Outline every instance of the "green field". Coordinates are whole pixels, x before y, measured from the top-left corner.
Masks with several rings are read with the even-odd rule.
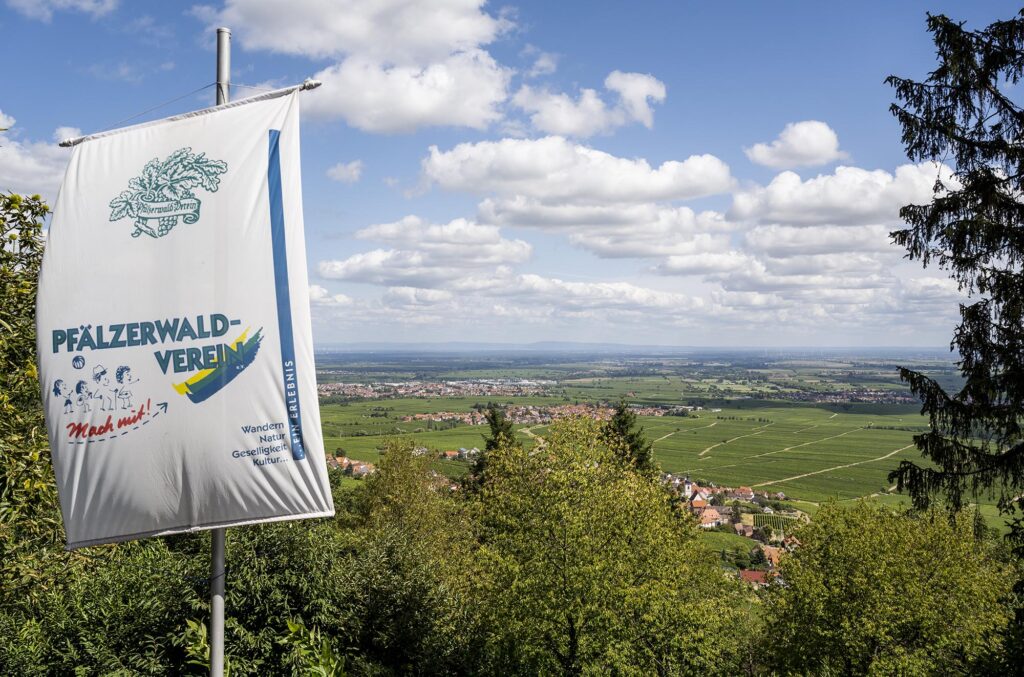
[[[916,458],[918,454],[912,445],[913,431],[888,429],[920,427],[924,420],[917,416],[838,413],[815,407],[779,406],[759,408],[728,408],[720,412],[700,411],[693,417],[641,417],[647,438],[654,440],[656,456],[665,471],[689,474],[692,478],[731,486],[750,485],[756,490],[783,491],[791,498],[817,502],[831,498],[848,499],[880,492],[889,486],[885,475],[903,458]],[[425,421],[401,422],[402,415],[442,411],[467,412],[479,401],[469,398],[379,400],[341,405],[323,405],[321,412],[326,448],[333,453],[338,449],[356,459],[374,461],[388,436],[409,436],[421,445],[435,451],[482,446],[485,426],[460,425],[444,430],[429,430]],[[515,404],[560,404],[561,398],[515,398]],[[532,445],[530,436],[519,434],[524,444]],[[537,426],[533,432],[543,435],[547,429]]]
[[[782,534],[789,535],[804,522],[800,520],[775,514],[753,514],[754,526],[761,527],[769,526],[775,534]]]
[[[774,367],[746,378],[700,378],[675,375],[637,376],[602,375],[601,363],[588,364],[589,376],[561,380],[550,396],[492,398],[502,405],[558,405],[570,402],[612,403],[623,397],[638,405],[702,403],[705,408],[688,416],[640,417],[646,436],[653,441],[656,457],[664,471],[688,475],[695,480],[729,486],[751,486],[755,491],[784,492],[793,506],[813,516],[820,502],[874,496],[891,503],[906,504],[905,497],[890,495],[889,473],[904,459],[920,460],[911,438],[928,425],[915,406],[858,403],[825,405],[762,399],[775,392],[790,392],[809,387],[830,388],[815,378],[816,366]],[[342,453],[359,460],[375,462],[390,437],[407,437],[434,452],[483,446],[486,427],[401,420],[404,415],[440,412],[467,412],[488,402],[487,397],[435,398],[431,397],[374,400],[321,405],[322,426],[328,453]],[[466,462],[436,461],[434,468],[456,478],[467,470]],[[526,428],[543,437],[547,426],[517,425],[519,440],[529,448],[536,438],[521,431]],[[876,387],[892,386],[891,378],[869,372],[855,377]],[[1002,521],[990,500],[982,500],[981,511],[990,524],[1002,526]],[[460,376],[484,375],[484,370],[462,370]],[[560,365],[544,375],[556,376],[564,368]]]
[[[923,418],[906,415],[875,415],[838,413],[815,407],[766,407],[755,409],[723,409],[720,413],[700,412],[700,418],[681,419],[657,418],[644,420],[646,432],[655,442],[656,456],[666,471],[689,474],[692,478],[729,486],[749,485],[757,491],[783,492],[792,498],[818,502],[831,498],[846,499],[880,492],[888,488],[887,474],[904,458],[918,458],[918,453],[912,443],[913,431],[889,428],[922,426]]]
[[[737,550],[748,552],[759,545],[757,541],[734,534],[709,530],[702,530],[699,535],[701,541],[714,551],[720,551],[725,550],[732,551]]]

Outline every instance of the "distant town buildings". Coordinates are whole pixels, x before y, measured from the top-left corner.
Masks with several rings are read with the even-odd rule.
[[[474,379],[470,380],[436,381],[416,381],[381,383],[319,383],[317,387],[320,397],[337,396],[356,399],[381,399],[413,397],[518,397],[547,395],[556,382],[543,380],[509,379]]]
[[[327,464],[330,469],[338,470],[345,474],[357,479],[362,479],[376,472],[376,466],[372,463],[368,462],[356,461],[345,456],[328,456]]]
[[[546,425],[555,420],[577,416],[582,416],[602,421],[609,420],[615,411],[610,407],[593,404],[564,404],[562,405],[512,405],[504,408],[504,416],[514,424],[537,425]],[[483,425],[487,422],[484,413],[474,410],[469,412],[453,412],[445,411],[408,415],[401,418],[402,422],[424,421],[445,422],[454,422],[467,425]],[[632,409],[640,416],[665,416],[680,408],[676,407],[641,407]]]

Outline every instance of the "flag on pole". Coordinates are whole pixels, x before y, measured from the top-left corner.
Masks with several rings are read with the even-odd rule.
[[[75,146],[56,205],[41,271],[37,315],[39,368],[49,437],[69,548],[157,535],[333,514],[318,408],[310,322],[299,160],[299,87],[88,138]]]

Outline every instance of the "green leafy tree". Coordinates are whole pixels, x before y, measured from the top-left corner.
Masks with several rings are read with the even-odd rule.
[[[1005,600],[1012,580],[1005,566],[992,557],[991,544],[974,540],[971,521],[966,515],[951,522],[944,514],[904,515],[876,503],[862,501],[849,508],[833,502],[823,505],[812,522],[798,530],[801,547],[783,557],[779,566],[785,585],[772,586],[766,602],[766,653],[773,668],[783,674],[906,675],[971,674],[999,674],[1002,657],[1001,635],[1011,615]]]
[[[0,608],[7,602],[17,603],[22,596],[39,594],[49,579],[60,571],[67,558],[61,554],[63,531],[60,526],[54,477],[49,460],[36,363],[35,307],[43,249],[42,226],[49,209],[38,195],[27,197],[14,194],[0,194],[0,563]]]
[[[643,428],[638,425],[637,416],[630,408],[624,398],[617,405],[612,416],[606,423],[603,431],[608,438],[622,442],[620,447],[625,454],[626,460],[642,473],[651,474],[658,472],[658,467],[653,456],[653,446],[643,433]]]
[[[293,621],[289,620],[287,624],[289,633],[280,641],[293,649],[294,671],[312,677],[342,677],[346,674],[344,657],[337,653],[329,639],[323,636],[316,628],[307,629],[301,621]]]
[[[492,451],[504,445],[517,444],[512,421],[507,418],[503,409],[496,404],[488,403],[485,412],[485,419],[489,427],[489,435],[484,435],[485,448],[478,454],[463,485],[471,491],[476,491],[481,487],[486,478],[489,456]]]
[[[88,553],[77,553],[62,560],[64,567],[58,576],[34,582],[31,592],[7,599],[0,613],[0,675],[89,674],[162,674],[183,672],[188,655],[175,642],[190,616],[201,615],[206,589],[204,578],[209,562],[173,550],[163,538],[149,541],[91,548]]]
[[[333,567],[342,574],[336,588],[341,604],[340,623],[348,637],[350,651],[360,656],[351,669],[355,672],[358,663],[382,667],[395,674],[446,674],[466,672],[474,660],[473,639],[479,635],[477,617],[470,595],[470,583],[474,577],[475,528],[471,503],[452,497],[447,480],[430,473],[428,457],[413,455],[415,444],[410,440],[393,440],[388,443],[376,473],[364,483],[355,502],[363,523],[348,537],[348,553],[332,555]],[[315,620],[315,625],[327,630],[322,620]]]
[[[545,448],[531,452],[507,443],[492,451],[488,478],[480,495],[482,510],[479,593],[488,632],[485,671],[492,674],[736,674],[740,642],[735,629],[743,627],[739,588],[722,571],[713,554],[698,543],[695,523],[677,518],[664,498],[664,489],[623,463],[622,450],[609,445],[598,422],[578,417],[553,423]]]
[[[949,393],[925,374],[901,368],[901,376],[921,398],[932,429],[914,437],[926,463],[903,461],[889,478],[911,493],[916,506],[924,509],[938,495],[958,509],[970,496],[991,490],[999,493],[1006,508],[1024,487],[1024,296],[1024,202],[1020,197],[1024,188],[1024,114],[1012,90],[1024,72],[1024,13],[975,31],[942,15],[928,15],[927,26],[936,46],[938,65],[923,82],[890,75],[887,81],[895,90],[897,101],[890,108],[902,127],[905,149],[911,160],[949,163],[953,173],[937,168],[934,197],[928,205],[907,205],[899,212],[909,227],[892,233],[893,240],[907,249],[907,257],[948,271],[970,298],[960,306],[960,320],[952,341],[964,380],[960,391]]]

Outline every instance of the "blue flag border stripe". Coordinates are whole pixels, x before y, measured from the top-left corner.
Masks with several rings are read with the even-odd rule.
[[[269,134],[269,147],[268,180],[274,272],[282,366],[282,372],[292,456],[294,460],[305,459],[305,449],[302,434],[301,411],[298,388],[290,298],[289,282],[279,149],[280,130],[270,129]]]

